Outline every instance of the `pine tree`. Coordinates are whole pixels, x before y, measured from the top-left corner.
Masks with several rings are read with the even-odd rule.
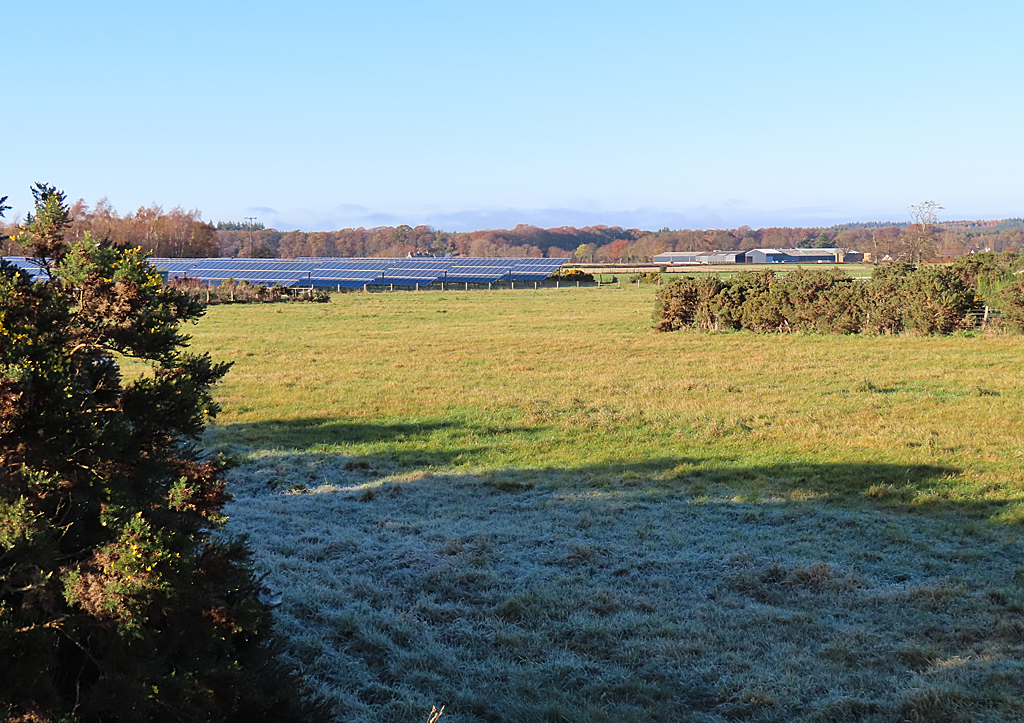
[[[70,219],[65,196],[50,185],[35,184],[35,211],[27,218],[19,239],[47,276],[39,282],[9,264],[0,264],[0,721],[221,721],[310,720],[320,711],[296,698],[295,678],[277,662],[268,609],[262,604],[244,541],[219,536],[227,496],[220,462],[202,458],[194,444],[218,408],[210,392],[230,366],[188,351],[181,324],[196,321],[205,311],[196,299],[162,285],[160,276],[140,252],[91,239],[68,245],[63,236]],[[145,370],[123,378],[119,359]]]

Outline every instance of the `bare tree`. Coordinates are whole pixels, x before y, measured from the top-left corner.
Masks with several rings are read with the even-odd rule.
[[[903,235],[904,255],[908,256],[911,263],[917,263],[927,256],[934,252],[936,246],[935,233],[938,212],[945,210],[942,206],[931,200],[909,206],[908,209],[912,222]]]
[[[944,207],[933,201],[928,200],[918,204],[911,205],[907,208],[913,224],[925,226],[936,224],[938,212],[944,210]]]

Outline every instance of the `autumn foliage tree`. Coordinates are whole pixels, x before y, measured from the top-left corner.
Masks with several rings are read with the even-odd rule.
[[[309,720],[317,711],[296,700],[293,677],[278,664],[269,632],[269,618],[241,541],[217,537],[227,496],[219,462],[201,458],[192,445],[218,409],[210,391],[229,366],[189,351],[180,324],[200,318],[203,308],[189,295],[162,287],[159,276],[139,250],[96,242],[91,236],[68,243],[70,215],[64,195],[49,185],[35,185],[35,209],[20,230],[26,253],[43,264],[48,278],[35,282],[13,266],[0,263],[0,721],[217,721]],[[149,364],[149,372],[123,379],[118,362],[123,357]]]

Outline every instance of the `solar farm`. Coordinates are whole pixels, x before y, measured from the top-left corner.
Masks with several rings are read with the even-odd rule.
[[[229,279],[248,282],[254,285],[293,288],[357,288],[390,285],[414,287],[448,283],[487,284],[503,281],[540,281],[549,277],[568,261],[563,258],[484,258],[448,257],[444,258],[307,258],[285,259],[241,258],[150,258],[151,263],[170,279],[188,277],[209,285],[218,285]],[[23,257],[5,257],[7,261],[27,270],[37,277],[42,275],[37,264]]]
[[[541,281],[557,271],[568,259],[450,257],[446,258],[308,258],[286,259],[190,258],[151,258],[152,262],[157,269],[168,274],[168,278],[185,277],[194,278],[206,284],[215,285],[231,279],[267,286],[279,285],[289,288],[359,288],[372,285],[425,286],[436,283],[492,283],[502,281]]]

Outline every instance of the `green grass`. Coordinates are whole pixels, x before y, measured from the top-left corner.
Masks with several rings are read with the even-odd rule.
[[[208,433],[207,446],[236,454],[244,463],[232,472],[231,530],[248,532],[269,586],[282,594],[280,625],[291,641],[290,656],[337,709],[339,720],[418,720],[445,703],[445,720],[994,720],[1014,720],[1024,715],[1024,567],[1018,521],[1024,515],[1021,338],[964,334],[949,338],[782,336],[651,332],[652,286],[618,288],[337,295],[330,305],[215,306],[194,332],[195,347],[237,363],[217,394],[225,409]]]

